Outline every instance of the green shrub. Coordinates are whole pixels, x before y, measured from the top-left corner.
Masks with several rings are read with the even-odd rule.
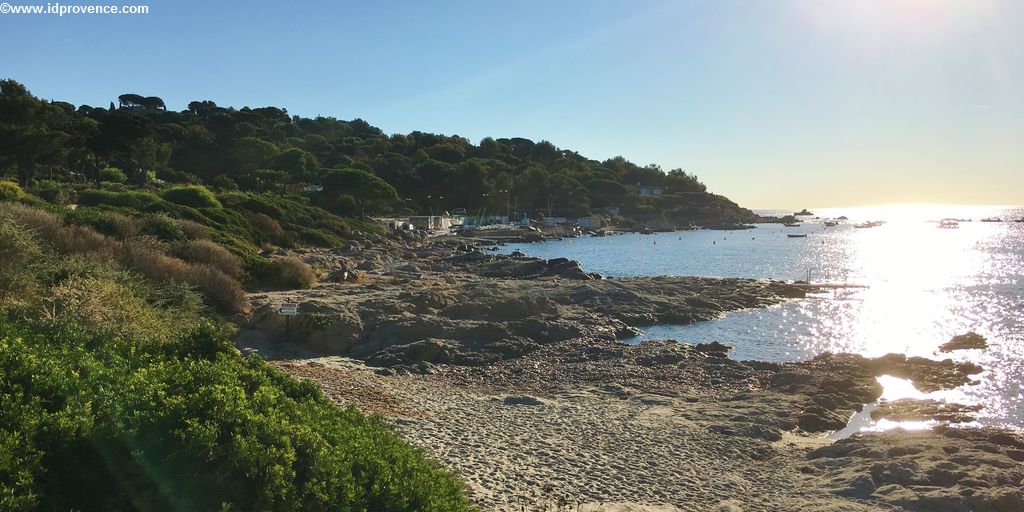
[[[141,233],[155,237],[162,240],[173,241],[182,240],[186,238],[185,233],[178,221],[164,214],[149,215],[143,219]]]
[[[67,222],[90,227],[100,233],[119,239],[124,239],[138,236],[142,231],[142,222],[138,219],[112,211],[107,211],[95,208],[78,208],[70,211],[64,216]]]
[[[17,183],[8,181],[0,181],[0,201],[15,201],[24,197],[25,193]]]
[[[105,182],[121,184],[127,183],[128,179],[125,173],[121,169],[114,167],[106,167],[100,171],[100,181]]]
[[[200,186],[181,186],[171,188],[166,190],[161,194],[164,199],[170,202],[195,208],[220,208],[221,204],[213,193],[204,187]]]
[[[116,192],[104,190],[86,190],[81,193],[78,200],[78,205],[89,206],[107,205],[111,206],[124,207],[143,212],[159,206],[163,201],[160,197],[152,193],[146,192]]]
[[[386,427],[352,409],[334,406],[312,384],[298,382],[272,369],[257,358],[243,360],[213,327],[205,327],[179,336],[180,341],[157,351],[131,346],[72,328],[33,331],[0,322],[0,405],[0,510],[313,510],[468,511],[459,482],[431,465],[419,451],[408,446]]]
[[[30,189],[30,192],[36,196],[50,203],[61,205],[65,205],[71,203],[77,197],[74,189],[68,184],[50,180],[41,180]]]

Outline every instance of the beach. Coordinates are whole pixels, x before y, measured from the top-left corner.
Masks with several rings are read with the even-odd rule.
[[[882,396],[878,376],[891,375],[910,380],[920,390],[943,390],[963,385],[985,369],[971,363],[894,355],[871,358],[850,354],[826,354],[801,362],[737,361],[726,344],[657,342],[628,345],[619,341],[641,325],[706,321],[729,311],[769,306],[807,294],[807,287],[783,282],[730,278],[653,278],[601,279],[580,269],[575,262],[489,254],[456,237],[433,239],[378,237],[335,250],[302,255],[323,270],[324,281],[310,290],[252,294],[255,311],[246,321],[237,342],[243,352],[262,355],[281,371],[315,382],[334,401],[375,415],[466,482],[471,501],[485,511],[547,510],[664,511],[673,510],[1022,510],[1024,441],[1012,430],[948,428],[949,420],[930,430],[863,433],[833,443],[825,434],[842,429],[853,414]],[[931,419],[950,413],[924,404],[887,412]],[[273,308],[283,302],[297,302],[299,315],[286,322]]]

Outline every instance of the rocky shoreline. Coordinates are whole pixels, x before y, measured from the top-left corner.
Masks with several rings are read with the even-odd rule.
[[[336,251],[307,253],[302,257],[320,269],[325,280],[311,290],[252,293],[254,313],[243,321],[238,343],[243,350],[263,355],[285,372],[317,382],[332,399],[384,417],[405,438],[421,446],[467,482],[472,499],[484,510],[588,510],[621,511],[716,510],[930,510],[1023,511],[1024,441],[1015,432],[947,427],[971,419],[972,406],[914,401],[885,402],[870,412],[875,418],[940,421],[935,430],[858,434],[833,444],[822,435],[843,428],[853,414],[881,397],[880,375],[910,379],[920,391],[950,389],[970,382],[983,369],[971,364],[890,355],[872,359],[850,354],[825,354],[808,361],[785,363],[733,360],[727,345],[656,342],[628,346],[619,340],[646,325],[703,321],[737,309],[768,306],[815,291],[801,284],[737,279],[680,278],[608,279],[583,271],[576,262],[489,254],[454,236],[423,240],[405,233],[402,237],[368,237]],[[275,311],[281,302],[299,303],[299,315],[287,320]]]

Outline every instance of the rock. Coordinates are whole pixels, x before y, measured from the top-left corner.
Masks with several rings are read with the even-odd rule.
[[[726,354],[734,348],[729,345],[721,343],[717,341],[713,341],[708,343],[699,343],[694,346],[695,350],[699,352],[710,353],[719,353]]]
[[[881,484],[898,484],[903,486],[926,483],[918,474],[919,465],[912,461],[896,461],[894,462],[874,464],[871,468],[871,476],[874,482]]]
[[[358,270],[367,271],[374,270],[377,266],[376,262],[372,260],[368,259],[358,264],[356,268]]]
[[[847,487],[836,492],[840,496],[862,499],[866,499],[875,491],[876,487],[874,482],[868,475],[859,475],[853,479]]]
[[[503,403],[506,405],[517,405],[538,406],[543,405],[547,402],[539,398],[528,395],[512,395],[504,398]]]
[[[980,489],[967,499],[967,501],[975,512],[1019,512],[1024,511],[1024,500],[1020,489],[1004,488],[998,488],[994,489]]]
[[[442,363],[450,361],[453,357],[455,351],[448,341],[439,339],[427,339],[403,345],[393,345],[372,355],[366,359],[368,363],[378,366],[393,366],[413,364],[422,362],[433,363]]]
[[[988,343],[984,337],[972,331],[965,334],[955,336],[948,342],[939,347],[941,352],[949,352],[957,350],[974,349],[984,349],[988,347]]]

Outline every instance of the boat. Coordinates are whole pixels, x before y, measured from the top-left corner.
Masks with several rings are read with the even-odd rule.
[[[836,221],[825,221],[824,224],[825,227],[834,227],[838,225],[838,222]]]
[[[943,219],[938,223],[937,227],[944,229],[952,229],[959,228],[959,222],[955,219]]]
[[[805,238],[808,236],[805,234],[787,234],[787,237],[792,238]]]
[[[862,223],[856,224],[853,226],[856,228],[872,228],[880,226],[885,223],[883,221],[870,221]]]
[[[837,218],[837,220],[844,221],[849,220],[847,216],[844,215]]]
[[[985,218],[981,219],[981,222],[1002,222],[1002,220],[998,217],[988,217],[990,218]]]
[[[798,227],[802,224],[798,223],[792,222],[789,222],[782,224],[786,227]]]

